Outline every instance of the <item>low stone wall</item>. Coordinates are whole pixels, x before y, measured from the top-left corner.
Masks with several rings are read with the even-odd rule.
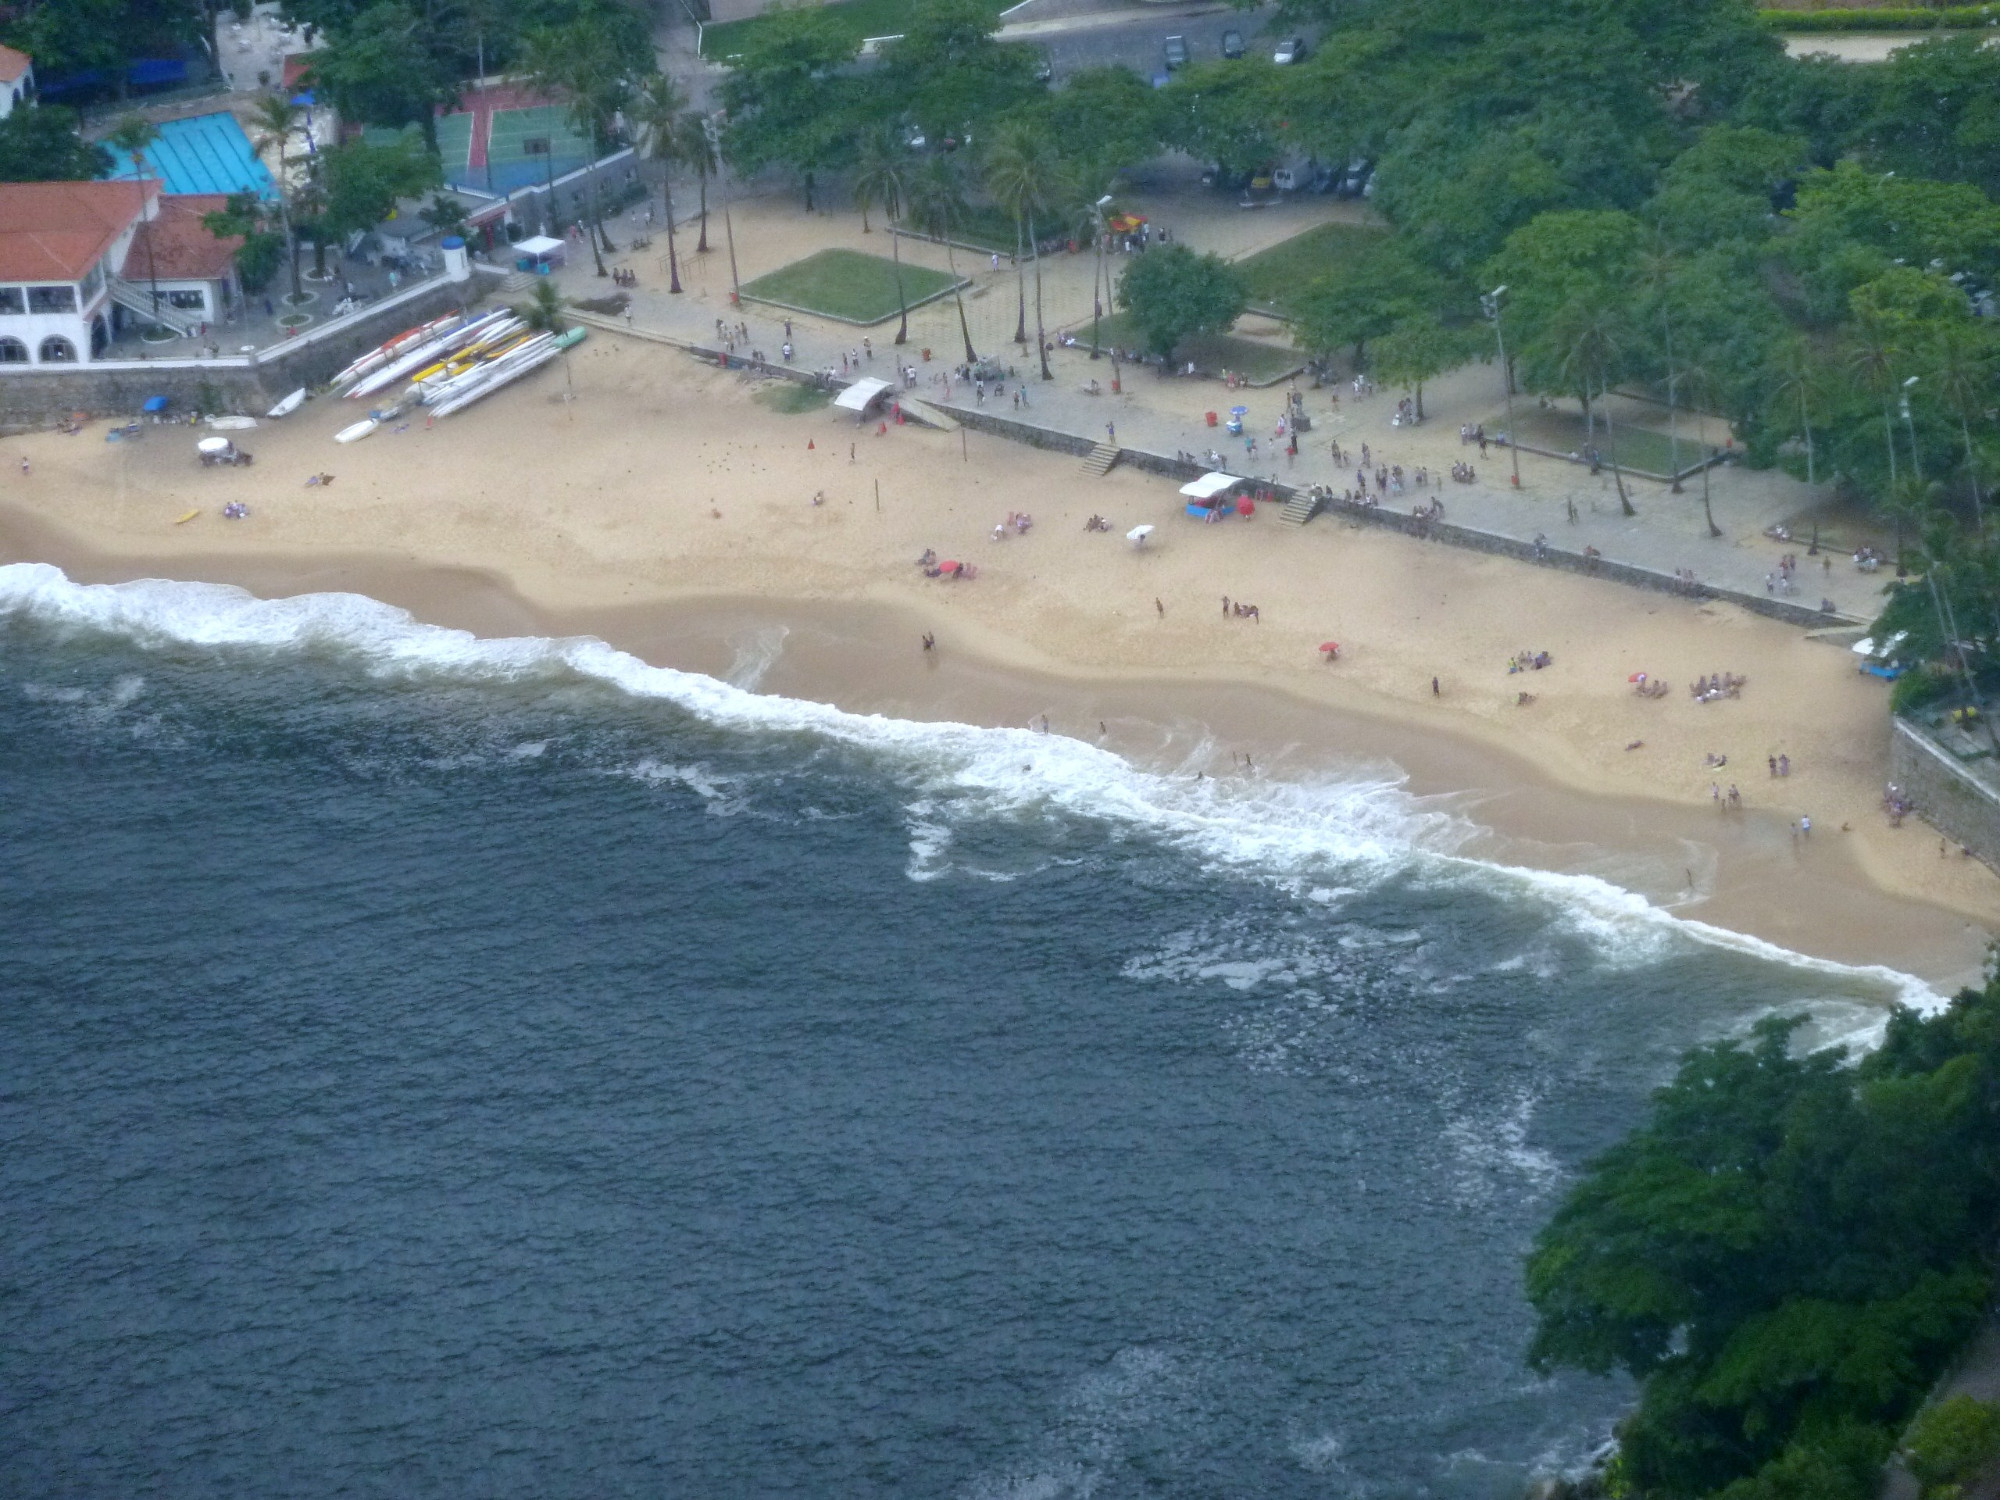
[[[1095,446],[1092,440],[984,411],[956,406],[939,407],[966,428],[1004,437],[1039,448],[1069,453],[1080,456],[1091,452]],[[1129,461],[1132,450],[1126,450],[1123,457]]]
[[[440,279],[403,298],[366,310],[330,334],[253,356],[114,361],[70,367],[40,367],[0,375],[0,431],[17,432],[44,428],[71,411],[117,415],[136,414],[146,399],[164,394],[179,412],[211,400],[227,411],[259,415],[292,389],[322,385],[360,353],[396,333],[478,299],[478,284]]]
[[[1336,497],[1319,501],[1315,514],[1340,515],[1357,522],[1389,528],[1411,535],[1557,569],[1684,597],[1722,600],[1758,614],[1806,627],[1867,623],[1774,597],[1754,595],[1701,583],[1689,584],[1668,574],[1571,551],[1552,544],[1537,548],[1533,542],[1461,526],[1442,519],[1426,519],[1397,508],[1366,505]],[[1170,477],[1192,479],[1207,471],[1202,465],[1125,448],[1120,463]],[[1256,481],[1282,504],[1303,491],[1299,487],[1268,481]]]
[[[1901,718],[1893,718],[1889,776],[1925,820],[1990,867],[2000,871],[2000,794],[1976,777],[1945,748],[1918,727]]]

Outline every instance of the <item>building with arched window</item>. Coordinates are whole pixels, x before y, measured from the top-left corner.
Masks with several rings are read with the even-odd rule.
[[[195,336],[222,320],[241,295],[233,261],[241,239],[216,237],[204,226],[204,216],[225,206],[223,195],[164,195],[158,180],[0,184],[0,335],[32,353],[28,365],[89,363],[103,355],[121,327],[160,325],[185,336]],[[23,361],[0,359],[0,371],[20,368]]]

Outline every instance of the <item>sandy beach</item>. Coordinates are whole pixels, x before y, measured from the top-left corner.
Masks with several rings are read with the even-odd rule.
[[[1856,673],[1850,652],[1729,606],[1656,596],[1324,519],[1297,531],[1268,516],[1206,528],[1183,518],[1171,482],[1123,469],[1088,479],[1076,460],[981,435],[865,425],[826,408],[784,416],[758,397],[767,387],[659,347],[596,334],[560,369],[427,429],[422,420],[345,448],[330,441],[356,407],[325,398],[241,438],[258,460],[252,469],[201,469],[188,427],[150,427],[139,442],[105,442],[105,427],[18,438],[0,477],[0,559],[55,562],[82,582],[162,577],[234,582],[263,595],[353,589],[479,634],[597,634],[645,658],[865,711],[992,724],[1039,723],[1190,774],[1289,776],[1354,762],[1390,762],[1491,831],[1468,853],[1605,877],[1683,915],[1841,962],[1886,963],[1945,986],[1973,977],[2000,918],[2000,880],[1914,819],[1892,829],[1879,808],[1887,762],[1886,685]],[[1741,698],[1697,705],[1685,689],[1697,674],[1728,671],[1749,678]],[[925,547],[978,566],[970,582],[929,580],[913,565]],[[1627,679],[1644,670],[1674,683],[1665,699],[1639,699]],[[1551,653],[1549,669],[1510,675],[1507,660],[1522,650]],[[994,524],[1025,509],[1033,529],[993,541]],[[1718,812],[1710,791],[1734,783],[1744,811]],[[1224,612],[1223,596],[1259,606],[1256,622]],[[1141,522],[1159,529],[1144,549],[1123,540]],[[1788,755],[1791,777],[1772,779],[1766,757]],[[250,506],[247,520],[221,518],[230,501]],[[1109,518],[1110,533],[1083,530],[1093,512]]]

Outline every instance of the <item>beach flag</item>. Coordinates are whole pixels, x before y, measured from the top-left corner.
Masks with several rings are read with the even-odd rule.
[[[815,444],[813,440],[809,438],[808,447],[808,451],[814,451],[815,447]]]

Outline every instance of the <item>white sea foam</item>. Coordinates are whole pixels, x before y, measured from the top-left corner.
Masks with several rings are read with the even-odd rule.
[[[78,585],[50,564],[0,565],[0,613],[27,614],[61,629],[118,633],[145,647],[189,646],[340,652],[383,677],[555,681],[582,676],[638,697],[668,701],[716,728],[804,735],[890,757],[915,783],[928,812],[912,819],[912,879],[935,878],[945,851],[929,830],[972,817],[1067,814],[1147,832],[1201,858],[1208,867],[1277,879],[1310,899],[1396,877],[1437,888],[1483,887],[1546,903],[1554,916],[1588,939],[1598,963],[1610,967],[1650,963],[1693,942],[1812,969],[1850,989],[1859,983],[1910,1003],[1935,1006],[1939,997],[1919,980],[1881,966],[1856,967],[1803,957],[1761,940],[1682,918],[1600,878],[1489,864],[1459,855],[1477,827],[1445,801],[1415,797],[1391,771],[1289,781],[1150,772],[1096,746],[1059,735],[853,714],[825,704],[755,693],[702,674],[652,666],[593,637],[482,639],[464,631],[419,623],[405,611],[361,595],[333,592],[266,601],[231,586],[150,579],[118,585]]]

